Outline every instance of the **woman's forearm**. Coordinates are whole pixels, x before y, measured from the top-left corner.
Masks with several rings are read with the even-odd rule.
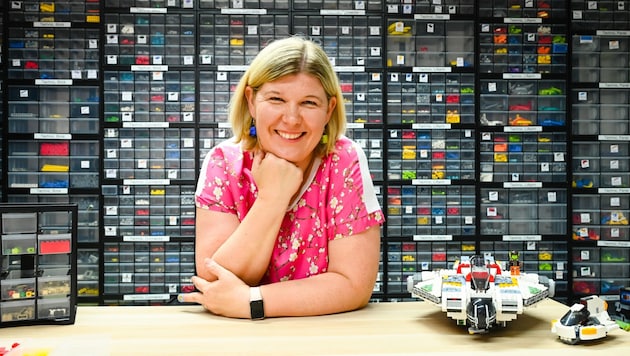
[[[258,283],[266,271],[278,232],[287,208],[279,208],[278,202],[269,202],[264,199],[257,199],[245,217],[227,239],[213,251],[209,251],[200,258],[210,257],[238,276],[245,282],[250,285]],[[221,221],[213,221],[209,224],[221,224]]]

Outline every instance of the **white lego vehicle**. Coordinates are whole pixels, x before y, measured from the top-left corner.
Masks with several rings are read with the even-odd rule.
[[[601,339],[607,336],[609,332],[619,328],[619,325],[611,319],[607,311],[607,302],[597,296],[588,296],[580,299],[580,303],[574,304],[564,316],[558,320],[553,320],[551,331],[557,335],[562,342],[569,344],[575,344],[581,341]]]
[[[451,318],[457,321],[458,325],[469,326],[468,330],[470,334],[486,333],[495,326],[506,326],[507,322],[516,319],[518,314],[522,314],[525,308],[531,306],[553,295],[555,290],[555,285],[554,281],[538,274],[502,272],[501,268],[491,255],[463,256],[460,263],[456,263],[453,269],[446,269],[419,273],[409,277],[407,281],[407,287],[412,296],[417,297],[437,305]]]

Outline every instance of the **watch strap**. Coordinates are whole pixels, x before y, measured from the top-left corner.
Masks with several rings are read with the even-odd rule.
[[[261,292],[259,287],[250,287],[250,315],[252,320],[260,320],[265,318],[264,310],[264,306]]]

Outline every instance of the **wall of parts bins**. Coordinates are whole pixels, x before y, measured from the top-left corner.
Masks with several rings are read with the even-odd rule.
[[[194,273],[194,190],[201,159],[212,146],[230,136],[226,109],[230,93],[251,58],[272,39],[299,33],[321,43],[336,66],[348,108],[349,136],[364,145],[387,220],[383,230],[381,271],[374,289],[374,300],[407,300],[405,277],[413,272],[447,267],[463,255],[488,252],[505,262],[511,249],[520,251],[524,270],[541,273],[557,280],[557,299],[566,300],[595,293],[614,298],[621,286],[630,286],[629,180],[630,150],[630,5],[628,1],[518,0],[347,1],[297,0],[137,0],[25,1],[2,2],[2,199],[8,202],[74,203],[78,205],[78,301],[102,304],[168,304],[177,293],[191,290],[190,276]]]

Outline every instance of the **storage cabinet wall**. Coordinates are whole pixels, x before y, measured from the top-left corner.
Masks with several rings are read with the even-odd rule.
[[[78,301],[105,304],[166,304],[178,293],[191,290],[190,276],[194,273],[194,189],[202,158],[211,147],[230,136],[226,113],[230,95],[249,61],[270,40],[297,33],[323,45],[339,75],[348,117],[348,135],[364,147],[387,221],[382,231],[382,258],[374,300],[407,300],[405,277],[416,271],[447,267],[464,255],[489,252],[506,262],[510,251],[520,251],[525,269],[555,278],[559,301],[596,292],[615,299],[621,286],[629,286],[629,190],[630,95],[628,2],[621,1],[415,1],[399,0],[338,1],[101,0],[39,2],[26,0],[2,3],[2,88],[2,201],[78,205],[77,255],[79,280]]]

